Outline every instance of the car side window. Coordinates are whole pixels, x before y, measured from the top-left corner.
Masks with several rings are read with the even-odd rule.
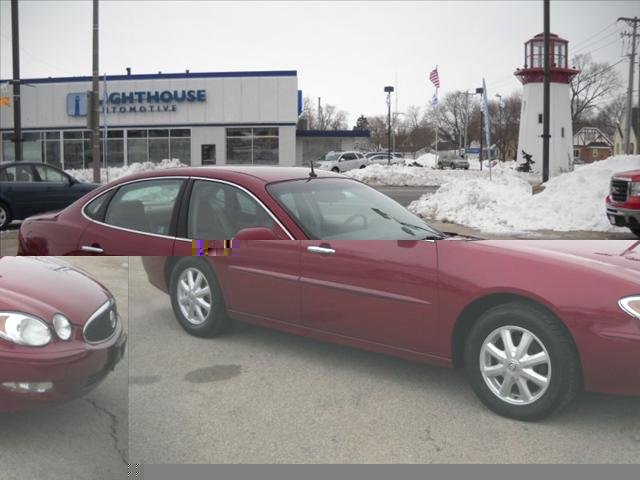
[[[109,197],[108,192],[99,196],[93,200],[85,207],[84,211],[86,215],[90,218],[95,220],[98,219],[99,213],[101,208],[104,204],[105,200]]]
[[[195,180],[191,195],[187,223],[187,233],[189,238],[207,240],[222,240],[234,238],[239,231],[245,228],[259,227],[274,228],[274,222],[266,210],[251,196],[237,187],[215,181]]]
[[[35,182],[33,171],[30,165],[21,165],[19,166],[14,166],[8,167],[0,172],[0,181],[17,182]]]
[[[62,173],[48,166],[42,165],[36,165],[35,168],[40,178],[40,181],[46,182],[63,183],[68,183],[68,178]]]
[[[346,153],[348,154],[344,154],[342,158],[344,160],[352,160],[356,159],[356,158],[355,154],[351,153]]]
[[[184,180],[180,179],[158,179],[132,183],[122,186],[113,197],[107,209],[104,222],[111,225],[147,233],[165,235],[169,234],[171,220],[175,206],[177,197]]]

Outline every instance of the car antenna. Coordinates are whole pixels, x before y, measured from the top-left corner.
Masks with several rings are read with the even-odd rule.
[[[311,170],[309,174],[309,177],[313,178],[317,177],[317,175],[314,170],[314,164],[313,160],[314,159],[310,160],[310,164]]]

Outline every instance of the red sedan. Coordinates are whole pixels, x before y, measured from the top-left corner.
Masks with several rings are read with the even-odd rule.
[[[608,241],[410,241],[303,241],[280,242],[258,241],[234,241],[204,257],[143,257],[143,262],[151,283],[169,294],[177,320],[186,331],[195,336],[215,336],[225,331],[234,319],[302,335],[447,367],[464,367],[474,391],[489,408],[502,415],[527,420],[542,418],[568,404],[580,389],[640,396],[640,242]]]
[[[91,254],[120,255],[192,255],[193,240],[207,240],[209,249],[221,248],[223,240],[236,239],[282,240],[301,239],[398,240],[440,238],[441,234],[393,200],[365,184],[333,172],[311,171],[307,168],[269,167],[187,167],[141,173],[117,180],[90,193],[59,213],[38,215],[24,221],[19,231],[19,255],[68,255]]]
[[[83,272],[63,262],[53,259],[8,257],[0,257],[0,411],[15,411],[29,409],[82,396],[100,384],[122,358],[125,349],[126,335],[118,315],[114,298],[107,289]]]

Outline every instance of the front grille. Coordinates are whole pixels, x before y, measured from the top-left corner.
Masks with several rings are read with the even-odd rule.
[[[100,343],[112,337],[115,332],[117,327],[118,317],[115,301],[111,299],[104,304],[90,317],[85,326],[83,332],[85,340],[89,343]]]
[[[611,180],[610,191],[611,198],[616,202],[626,202],[628,197],[630,182],[629,180],[621,179],[617,179],[615,178]]]

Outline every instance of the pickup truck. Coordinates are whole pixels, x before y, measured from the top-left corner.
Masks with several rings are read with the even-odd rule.
[[[610,187],[610,193],[606,200],[606,209],[608,218],[612,225],[627,227],[636,235],[640,237],[640,170],[631,171],[614,174],[611,180]]]

